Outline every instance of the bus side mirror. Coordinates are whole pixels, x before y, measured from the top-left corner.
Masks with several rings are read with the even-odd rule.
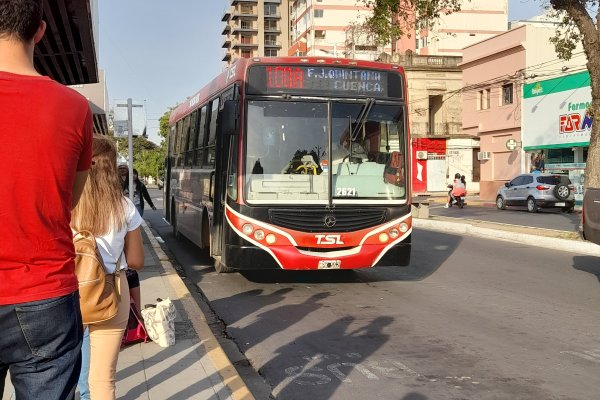
[[[228,100],[224,103],[221,115],[221,119],[222,133],[225,135],[229,135],[233,136],[238,134],[238,125],[239,113],[238,109],[239,101],[235,100]]]

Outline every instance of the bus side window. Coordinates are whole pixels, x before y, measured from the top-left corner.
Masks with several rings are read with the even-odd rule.
[[[181,120],[177,122],[176,140],[176,146],[174,150],[174,154],[176,159],[175,163],[178,167],[182,166],[182,155],[183,129],[183,124],[184,126],[183,120]]]
[[[214,168],[215,164],[216,154],[216,128],[217,116],[219,111],[219,107],[220,101],[218,97],[211,102],[210,113],[210,122],[208,134],[207,144],[205,152],[205,161],[204,165],[210,168]]]
[[[180,150],[181,156],[181,166],[183,166],[187,165],[185,161],[186,161],[186,153],[189,146],[190,134],[190,115],[189,115],[184,118],[182,138],[182,145]]]
[[[189,137],[188,141],[188,145],[186,149],[185,160],[185,166],[193,166],[194,151],[196,144],[195,142],[197,138],[196,131],[197,133],[197,121],[198,109],[191,114],[190,118]]]
[[[207,106],[203,106],[200,111],[198,118],[198,127],[197,132],[196,147],[194,157],[194,166],[202,166],[203,157],[205,144],[204,143],[206,126],[207,114]]]

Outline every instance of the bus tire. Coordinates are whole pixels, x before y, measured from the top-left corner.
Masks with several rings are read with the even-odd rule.
[[[213,258],[213,259],[215,270],[218,274],[225,273],[230,273],[234,272],[234,269],[230,267],[225,266],[221,261],[221,256]]]
[[[202,219],[201,243],[201,248],[204,249],[208,249],[210,255],[210,242],[211,244],[210,225],[208,219],[208,215],[206,211],[204,211]]]

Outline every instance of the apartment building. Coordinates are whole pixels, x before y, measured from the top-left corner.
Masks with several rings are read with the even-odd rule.
[[[304,55],[330,57],[341,57],[368,60],[375,60],[384,49],[377,46],[364,34],[356,30],[352,30],[352,26],[364,22],[365,18],[372,12],[357,0],[290,0],[290,46],[287,55]]]
[[[463,48],[505,32],[508,28],[508,0],[462,0],[461,10],[447,15],[442,15],[431,30],[426,29],[418,30],[414,34],[416,51],[421,55],[436,55],[461,56]]]
[[[229,64],[241,57],[248,58],[255,57],[287,55],[289,31],[289,0],[231,0],[229,5],[223,12],[222,21],[226,23],[222,33],[225,38],[223,45],[225,52],[222,60]]]

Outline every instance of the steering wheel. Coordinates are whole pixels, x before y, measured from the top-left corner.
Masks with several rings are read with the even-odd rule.
[[[308,174],[317,175],[317,169],[314,165],[306,164],[302,164],[297,167],[293,172],[295,174],[301,174],[305,175]]]

